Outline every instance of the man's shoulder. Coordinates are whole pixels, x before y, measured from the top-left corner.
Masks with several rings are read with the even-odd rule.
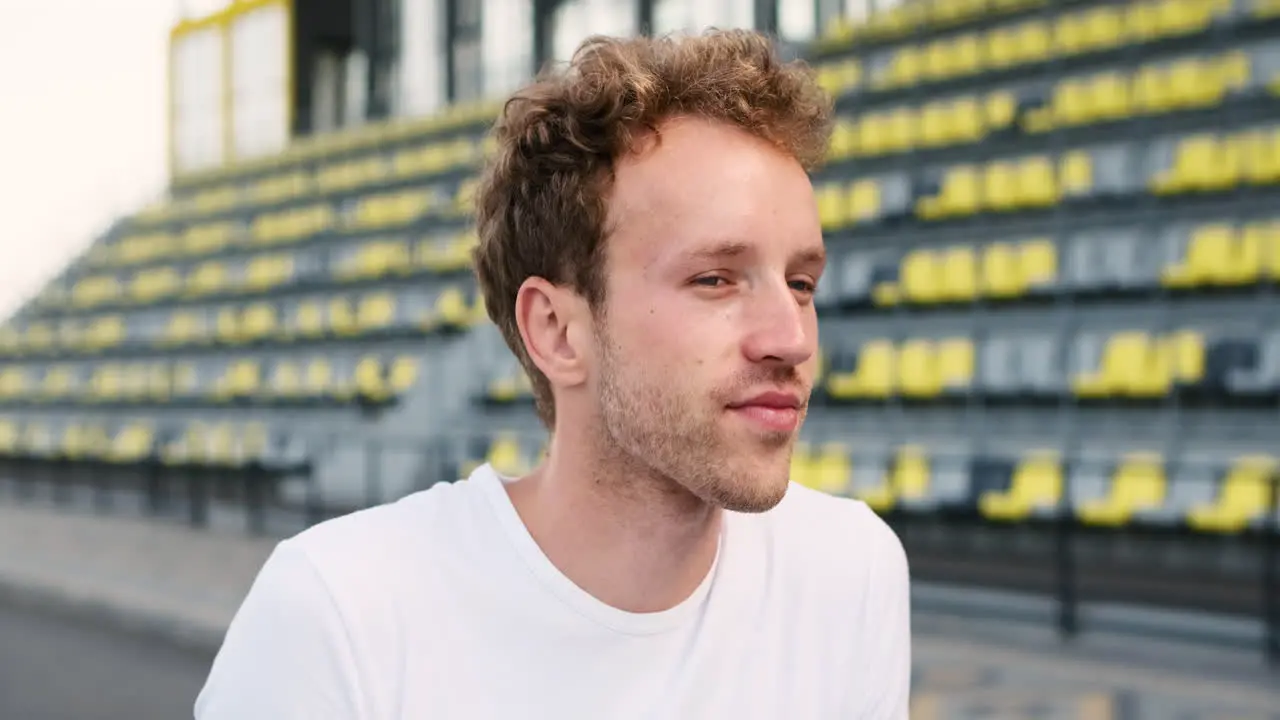
[[[290,551],[306,558],[320,575],[334,582],[343,583],[374,580],[384,577],[394,577],[403,563],[418,563],[451,544],[451,540],[469,525],[477,507],[476,489],[465,482],[441,483],[394,501],[362,509],[318,523],[283,541]]]

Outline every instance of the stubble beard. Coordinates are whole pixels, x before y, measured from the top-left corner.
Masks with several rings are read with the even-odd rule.
[[[600,328],[596,333],[600,362],[598,455],[624,472],[623,483],[648,483],[665,492],[685,492],[714,507],[742,513],[759,513],[772,509],[782,500],[788,487],[790,454],[794,439],[790,433],[764,437],[764,451],[785,455],[786,462],[774,468],[774,462],[758,463],[733,450],[720,422],[722,417],[700,407],[703,400],[709,409],[724,407],[716,402],[717,393],[681,392],[678,378],[654,379],[645,369],[622,357],[623,353]]]

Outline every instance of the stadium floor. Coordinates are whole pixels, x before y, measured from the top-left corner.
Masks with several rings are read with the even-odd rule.
[[[64,589],[78,608],[93,595],[116,602],[135,602],[157,612],[182,613],[176,618],[213,627],[227,620],[273,541],[225,531],[191,532],[175,526],[12,504],[0,491],[0,548],[23,547],[23,553],[0,552],[0,595],[0,718],[11,720],[190,717],[190,707],[213,652],[206,647],[181,647],[150,633],[159,627],[137,624],[138,631],[123,632],[14,588],[15,578]],[[1105,637],[1064,647],[1042,623],[1030,626],[930,612],[916,613],[914,720],[1080,719],[1121,720],[1280,720],[1280,670],[1265,671],[1259,652]]]

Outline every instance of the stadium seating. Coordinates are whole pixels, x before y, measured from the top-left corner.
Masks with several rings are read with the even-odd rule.
[[[1249,534],[1266,522],[1275,467],[1280,361],[1280,6],[1269,0],[925,0],[896,3],[863,19],[834,18],[808,54],[819,81],[835,98],[836,120],[826,165],[813,178],[830,259],[818,292],[823,362],[807,432],[792,461],[795,480],[826,492],[857,497],[888,516],[961,517],[1001,526],[1027,526],[1068,516],[1096,533],[1143,528],[1210,536]],[[529,469],[545,449],[527,376],[490,325],[468,269],[476,238],[468,216],[476,169],[493,147],[483,132],[497,106],[484,104],[297,142],[286,153],[176,181],[169,197],[121,222],[0,328],[0,462],[31,467],[133,466],[142,476],[236,478],[273,491],[301,473],[325,500],[351,508],[430,484],[488,461],[510,475]]]

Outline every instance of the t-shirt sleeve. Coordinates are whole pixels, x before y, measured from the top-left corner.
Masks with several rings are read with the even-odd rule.
[[[864,647],[861,677],[855,684],[859,689],[859,712],[857,716],[879,720],[908,720],[912,671],[909,564],[901,541],[889,525],[877,516],[873,523],[874,552],[871,560],[863,629]]]
[[[203,687],[194,702],[195,720],[359,720],[363,716],[355,662],[345,624],[323,579],[304,551],[285,541],[279,544],[265,563],[233,619]]]

